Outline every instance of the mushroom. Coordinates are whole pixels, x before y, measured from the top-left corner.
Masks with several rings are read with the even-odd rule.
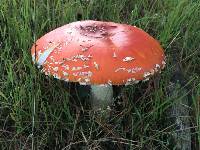
[[[135,84],[139,82],[148,80],[151,76],[160,71],[165,65],[165,56],[163,50],[158,41],[142,30],[134,26],[110,22],[94,21],[89,20],[85,21],[80,21],[71,23],[58,28],[46,34],[36,41],[31,50],[33,60],[39,67],[42,66],[42,71],[47,75],[52,75],[56,78],[69,82],[77,82],[81,85],[91,85],[91,101],[93,109],[102,108],[108,106],[113,102],[113,90],[112,85],[126,85]]]

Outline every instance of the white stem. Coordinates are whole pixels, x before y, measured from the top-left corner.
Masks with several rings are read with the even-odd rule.
[[[112,86],[108,85],[91,85],[91,101],[92,107],[94,110],[99,109],[104,109],[111,105],[112,104],[114,100],[113,99],[113,90]]]

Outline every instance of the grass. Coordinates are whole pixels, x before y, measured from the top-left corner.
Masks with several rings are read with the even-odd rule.
[[[0,7],[0,119],[0,149],[95,149],[130,149],[173,149],[176,145],[171,144],[172,135],[177,130],[173,124],[166,124],[167,120],[166,112],[173,103],[187,96],[190,103],[189,107],[190,113],[191,128],[192,134],[192,149],[200,149],[199,143],[200,139],[200,72],[200,47],[199,43],[200,39],[200,3],[196,0],[167,0],[163,1],[137,0],[70,0],[66,1],[62,0],[43,0],[31,1],[1,0]],[[60,26],[81,19],[90,19],[111,21],[135,25],[143,29],[154,37],[159,40],[165,50],[167,57],[167,66],[160,76],[155,77],[148,82],[138,84],[133,86],[129,86],[124,89],[127,94],[125,105],[120,112],[116,112],[109,123],[97,118],[81,107],[80,101],[69,99],[69,91],[73,86],[45,76],[32,64],[31,60],[30,49],[35,40],[44,34]],[[177,87],[175,92],[180,93],[177,97],[171,97],[168,95],[169,83],[173,78],[177,63],[184,78],[184,85],[187,90],[183,93],[182,87]]]

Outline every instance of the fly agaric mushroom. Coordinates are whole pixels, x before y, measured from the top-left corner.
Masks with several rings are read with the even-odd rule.
[[[112,85],[126,85],[135,84],[141,81],[146,81],[153,75],[161,70],[165,65],[165,56],[163,50],[158,41],[142,30],[134,26],[110,22],[94,21],[89,20],[87,21],[80,21],[71,23],[58,28],[46,34],[36,41],[31,50],[33,60],[39,67],[42,66],[42,71],[47,75],[52,75],[56,78],[69,82],[77,82],[81,85],[91,85],[91,97],[93,108],[100,108],[104,105],[106,106],[111,104],[113,100],[113,92]]]

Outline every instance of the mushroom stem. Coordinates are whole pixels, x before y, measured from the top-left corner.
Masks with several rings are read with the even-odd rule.
[[[96,110],[100,109],[104,109],[111,105],[114,101],[113,96],[113,89],[111,85],[91,85],[91,104],[93,109]]]

